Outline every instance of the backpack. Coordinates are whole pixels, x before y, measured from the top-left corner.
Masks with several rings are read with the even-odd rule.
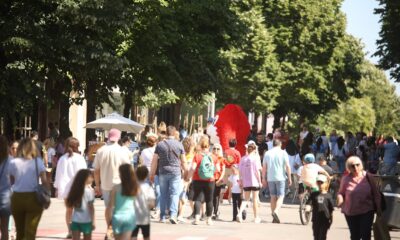
[[[207,155],[208,154],[203,154],[203,157],[201,161],[200,165],[198,169],[198,174],[201,179],[206,180],[213,178],[215,170],[215,167],[213,162],[211,156]]]

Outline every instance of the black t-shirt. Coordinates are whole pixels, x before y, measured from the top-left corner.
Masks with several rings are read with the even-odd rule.
[[[268,146],[266,142],[264,142],[260,143],[256,142],[257,148],[258,146],[258,151],[262,162],[264,155],[264,154],[267,150],[268,152]]]
[[[334,209],[334,205],[331,194],[327,193],[314,192],[311,194],[312,208],[312,221],[317,221],[324,220],[322,219],[328,220],[332,218],[332,213]]]

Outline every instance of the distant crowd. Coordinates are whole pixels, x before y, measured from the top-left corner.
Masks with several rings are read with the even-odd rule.
[[[121,130],[111,129],[105,142],[93,144],[82,155],[79,150],[80,142],[72,136],[64,140],[53,130],[42,144],[34,131],[30,138],[9,142],[4,136],[0,136],[0,222],[2,239],[14,238],[14,232],[9,236],[10,214],[14,219],[17,239],[35,239],[36,231],[44,208],[37,199],[39,184],[52,192],[56,197],[65,201],[67,238],[80,239],[91,239],[92,231],[96,228],[94,203],[96,196],[102,198],[106,207],[104,214],[108,228],[105,239],[137,239],[138,233],[142,233],[144,239],[150,239],[150,223],[152,219],[173,224],[185,223],[190,220],[196,226],[203,221],[208,225],[228,216],[221,216],[219,206],[226,199],[232,206],[232,221],[242,222],[248,220],[246,209],[252,205],[253,223],[261,223],[259,196],[268,193],[272,223],[281,223],[280,211],[285,197],[302,198],[305,191],[311,191],[311,198],[314,239],[324,239],[331,224],[333,207],[341,207],[347,221],[352,239],[370,239],[374,214],[381,214],[380,203],[373,174],[388,175],[397,175],[397,165],[400,155],[398,143],[393,137],[374,137],[361,133],[347,132],[344,137],[333,131],[327,136],[324,131],[311,132],[304,126],[297,139],[291,139],[289,134],[279,130],[266,134],[253,127],[247,140],[246,151],[242,155],[237,149],[237,138],[229,139],[229,147],[224,149],[215,135],[208,132],[213,121],[209,121],[207,128],[197,130],[189,136],[186,129],[161,124],[156,131],[149,126],[136,138],[131,135],[121,136]],[[190,216],[182,215],[190,205]]]

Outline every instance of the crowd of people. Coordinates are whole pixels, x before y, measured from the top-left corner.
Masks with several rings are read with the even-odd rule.
[[[273,224],[281,222],[280,211],[285,196],[297,196],[301,199],[304,191],[311,191],[314,239],[324,239],[331,224],[333,206],[341,207],[349,227],[352,240],[370,239],[374,213],[381,214],[380,200],[373,174],[396,175],[400,152],[397,142],[393,137],[374,137],[361,133],[354,134],[347,132],[344,138],[333,131],[328,137],[324,131],[311,133],[305,126],[297,139],[290,139],[289,135],[278,129],[273,133],[266,134],[253,129],[248,137],[245,154],[241,154],[237,149],[237,138],[229,139],[229,148],[224,149],[218,140],[207,135],[207,130],[199,129],[189,136],[186,130],[160,124],[156,134],[147,126],[138,143],[128,136],[121,137],[121,131],[112,128],[108,133],[107,141],[94,151],[79,152],[79,140],[71,136],[64,141],[50,137],[41,144],[35,132],[28,138],[9,143],[5,136],[0,136],[0,211],[1,239],[8,239],[10,214],[14,219],[17,239],[35,239],[36,231],[43,209],[36,199],[38,181],[49,189],[54,188],[56,197],[65,201],[67,238],[80,239],[82,233],[84,239],[91,239],[91,233],[96,228],[94,203],[96,196],[103,198],[106,209],[104,213],[107,226],[106,239],[136,239],[140,230],[145,240],[150,238],[150,218],[175,224],[191,221],[195,226],[202,223],[213,225],[214,221],[222,218],[218,207],[225,199],[232,204],[232,221],[241,222],[248,220],[247,207],[252,206],[254,223],[261,223],[259,195],[268,192],[270,199],[270,211]],[[183,214],[189,205],[191,214],[187,218]],[[328,191],[329,187],[336,190],[333,197]]]

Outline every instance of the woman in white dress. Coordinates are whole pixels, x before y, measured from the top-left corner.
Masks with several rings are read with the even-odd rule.
[[[71,137],[66,140],[65,145],[65,154],[59,159],[57,167],[55,181],[54,186],[57,190],[57,198],[65,200],[68,196],[70,188],[75,176],[79,170],[87,168],[86,162],[84,158],[79,151],[79,142],[75,137]],[[66,207],[66,223],[69,231],[68,232],[67,238],[71,238],[70,226],[71,222],[72,212],[72,208]]]

